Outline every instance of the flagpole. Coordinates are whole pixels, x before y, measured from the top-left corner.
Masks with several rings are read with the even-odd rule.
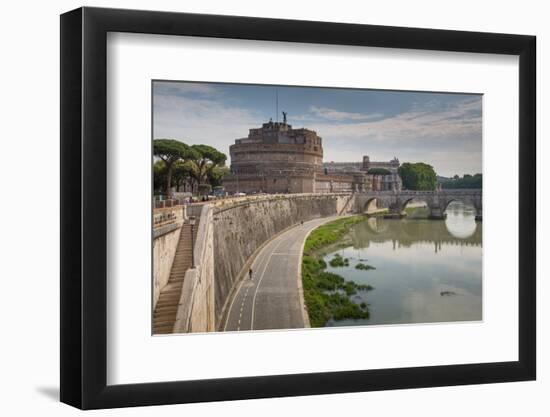
[[[278,113],[279,115],[278,108],[278,88],[276,88],[276,121],[278,124]]]

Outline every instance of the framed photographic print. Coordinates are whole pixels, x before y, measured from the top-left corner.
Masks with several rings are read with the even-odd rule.
[[[535,38],[530,36],[145,11],[82,8],[61,15],[61,239],[61,401],[85,409],[531,380],[536,376],[535,173]]]

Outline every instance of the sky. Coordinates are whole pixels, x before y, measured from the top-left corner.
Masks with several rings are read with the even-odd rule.
[[[482,173],[482,96],[477,94],[432,93],[379,90],[301,87],[154,81],[153,86],[153,138],[177,139],[188,144],[208,144],[227,154],[229,163],[229,147],[236,139],[246,137],[249,129],[259,127],[271,118],[276,121],[276,96],[278,96],[279,121],[283,121],[281,111],[287,112],[287,122],[295,128],[304,127],[315,131],[323,138],[324,162],[362,161],[362,155],[369,155],[372,161],[387,161],[396,156],[402,162],[424,162],[433,166],[438,175],[446,176]]]

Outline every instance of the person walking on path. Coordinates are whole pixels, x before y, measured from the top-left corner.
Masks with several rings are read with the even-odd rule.
[[[249,268],[249,279],[252,280],[253,278],[253,273],[252,268]]]

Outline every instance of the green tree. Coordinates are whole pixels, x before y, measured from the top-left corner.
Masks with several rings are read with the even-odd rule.
[[[229,174],[229,168],[225,166],[216,166],[207,174],[207,178],[209,183],[212,187],[221,186],[223,182],[223,178],[228,174]]]
[[[179,160],[174,163],[173,168],[172,178],[173,182],[176,187],[176,191],[179,192],[182,185],[186,181],[192,178],[193,168],[190,161]]]
[[[153,166],[153,187],[155,193],[162,193],[166,188],[166,164],[161,160],[157,160]]]
[[[399,174],[402,180],[404,188],[410,190],[421,190],[426,191],[435,189],[437,181],[435,172],[432,166],[424,163],[403,163],[399,168]]]
[[[483,180],[482,179],[482,174],[478,173],[474,175],[466,174],[461,178],[457,175],[456,175],[450,180],[442,183],[442,187],[445,189],[481,189]]]
[[[173,166],[176,161],[181,160],[185,160],[196,159],[197,157],[196,151],[184,143],[173,139],[156,139],[153,143],[153,153],[165,163],[166,169],[165,193],[169,196],[171,195],[171,185]]]
[[[192,169],[192,175],[198,185],[199,190],[203,193],[208,190],[209,183],[209,179],[214,177],[213,171],[217,168],[224,166],[225,162],[227,158],[225,154],[208,145],[192,145],[191,148],[194,151],[195,155],[190,161]]]

